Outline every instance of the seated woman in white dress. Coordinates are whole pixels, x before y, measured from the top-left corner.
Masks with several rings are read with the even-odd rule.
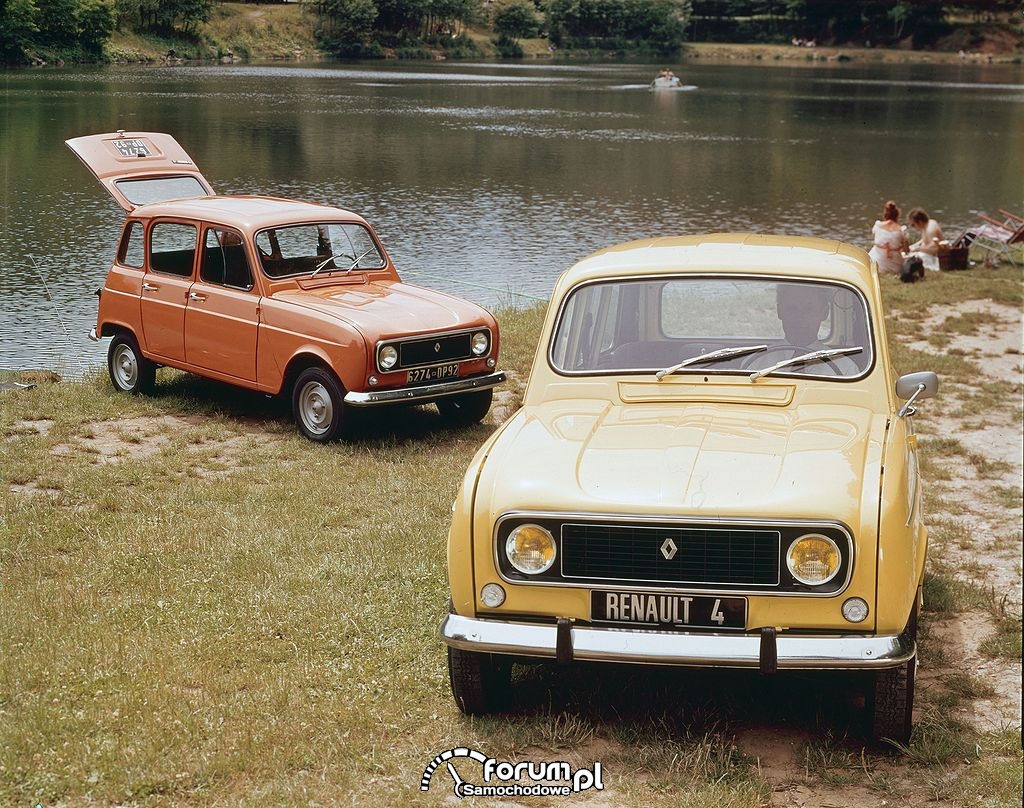
[[[885,202],[882,219],[875,222],[872,227],[873,245],[869,252],[870,257],[877,262],[880,273],[899,275],[901,271],[905,252],[908,248],[908,241],[905,228],[899,224],[900,210],[892,200]]]
[[[943,233],[937,222],[929,217],[926,211],[919,207],[915,207],[910,211],[908,218],[912,226],[921,233],[921,238],[909,247],[912,256],[916,256],[921,258],[926,269],[939,271],[939,242],[944,239]]]

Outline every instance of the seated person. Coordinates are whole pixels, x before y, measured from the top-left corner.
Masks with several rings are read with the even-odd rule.
[[[776,311],[788,346],[782,345],[770,348],[762,354],[755,355],[756,365],[749,366],[761,369],[780,361],[820,350],[847,347],[842,345],[829,345],[818,339],[822,324],[829,315],[831,291],[825,287],[808,283],[784,282],[778,285],[776,291]],[[859,366],[855,359],[856,355],[841,355],[825,360],[792,366],[793,371],[817,375],[851,376],[859,373]]]
[[[938,255],[940,242],[944,239],[943,233],[937,222],[929,217],[926,211],[919,207],[915,207],[910,211],[908,218],[912,226],[921,233],[921,238],[909,247],[911,256],[920,257],[926,269],[935,271],[939,270],[939,260]]]
[[[900,210],[892,200],[885,202],[882,218],[876,221],[872,227],[873,244],[869,253],[870,257],[876,261],[880,273],[900,275],[904,257],[904,252],[908,245],[905,228],[899,224]]]

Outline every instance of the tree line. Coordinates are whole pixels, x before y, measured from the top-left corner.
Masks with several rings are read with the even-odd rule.
[[[794,40],[815,42],[819,44],[857,44],[894,45],[910,39],[914,47],[925,47],[952,31],[954,21],[970,23],[990,23],[1015,12],[1021,7],[1019,0],[959,0],[955,2],[931,0],[693,0],[693,11],[687,38],[708,41],[787,43]]]
[[[199,24],[207,20],[215,0],[0,0],[0,62],[11,63],[21,62],[28,52],[58,53],[63,58],[88,60],[101,58],[104,44],[116,28],[160,35],[195,34]]]
[[[479,50],[465,34],[468,25],[489,26],[501,55],[522,56],[519,40],[544,35],[554,48],[675,54],[686,40],[788,42],[794,39],[831,44],[871,42],[884,46],[911,38],[915,46],[928,45],[949,29],[952,17],[983,22],[1017,10],[1020,0],[725,0],[307,0],[303,4],[320,47],[337,56],[427,55],[424,46],[466,56],[479,55]],[[65,58],[100,59],[104,45],[115,29],[166,36],[195,36],[217,4],[214,0],[0,0],[0,60],[6,63],[23,61],[26,53],[53,51]]]

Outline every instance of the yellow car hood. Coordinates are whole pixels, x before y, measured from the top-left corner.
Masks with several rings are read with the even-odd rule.
[[[885,421],[870,410],[847,404],[808,404],[786,408],[720,404],[619,404],[579,400],[545,404],[543,411],[525,407],[507,427],[492,450],[480,482],[483,490],[490,488],[492,513],[533,508],[546,510],[718,517],[796,517],[836,519],[856,523],[861,510],[862,486],[877,497],[879,479],[865,480],[870,444],[883,442]]]

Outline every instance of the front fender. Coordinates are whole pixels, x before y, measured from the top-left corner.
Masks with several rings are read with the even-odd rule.
[[[476,583],[474,579],[474,537],[473,532],[474,514],[480,512],[483,503],[477,502],[479,477],[497,440],[517,418],[513,416],[495,431],[479,449],[470,464],[464,476],[452,509],[452,520],[448,536],[447,549],[448,574],[454,613],[466,616],[476,616]]]
[[[921,485],[917,454],[917,440],[910,418],[894,417],[889,429],[886,443],[880,499],[876,623],[878,633],[903,631],[913,609],[917,591],[922,579],[926,554],[927,534],[921,512]]]

